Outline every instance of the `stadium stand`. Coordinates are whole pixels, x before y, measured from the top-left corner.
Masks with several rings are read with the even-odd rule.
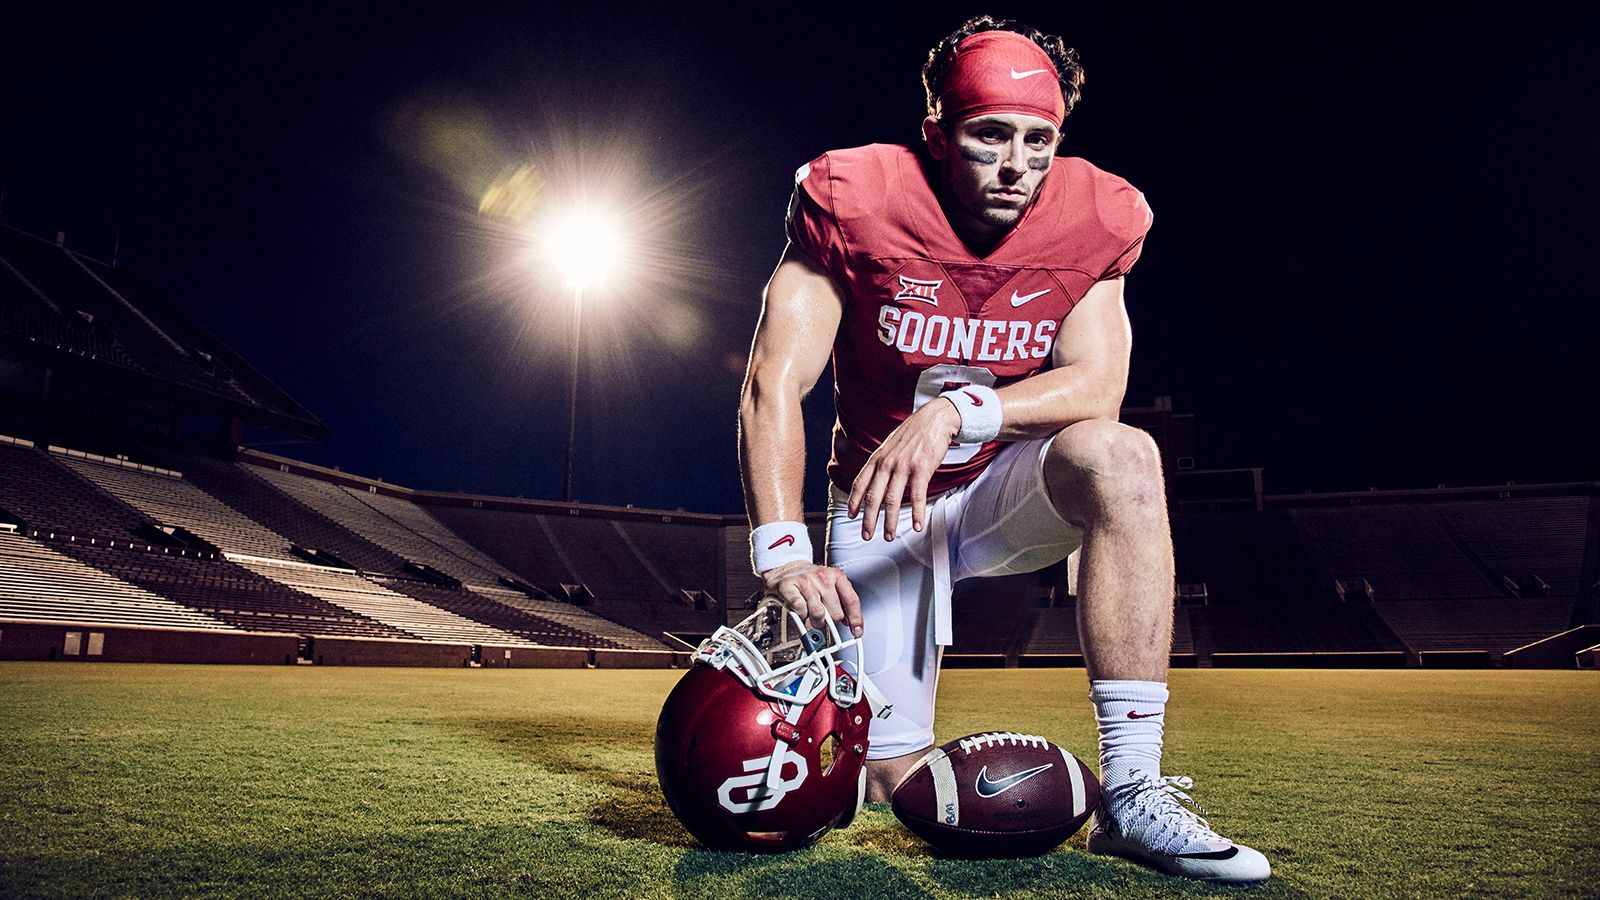
[[[646,521],[610,519],[594,516],[561,516],[528,511],[438,505],[429,507],[434,516],[468,539],[493,554],[522,579],[554,597],[561,595],[562,584],[582,584],[594,596],[586,612],[645,634],[708,635],[725,621],[725,612],[711,604],[697,609],[695,600],[685,596],[684,590],[710,592],[717,582],[720,540],[717,529]]]
[[[113,459],[97,459],[65,450],[58,458],[68,467],[152,520],[164,525],[181,527],[224,551],[281,560],[291,559],[290,541],[251,520],[181,478],[180,474]]]
[[[454,531],[484,550],[516,573],[518,577],[553,596],[560,595],[560,585],[584,583],[576,567],[554,536],[554,532],[546,516],[532,513],[443,505],[429,507],[434,516]]]
[[[383,583],[391,590],[511,634],[540,646],[627,649],[660,649],[660,643],[640,639],[640,635],[628,633],[607,637],[594,631],[597,623],[584,619],[584,627],[575,627],[550,616],[542,615],[516,605],[524,598],[520,593],[489,588],[467,589],[450,589],[413,581],[389,580]]]
[[[328,553],[362,572],[401,577],[407,574],[404,559],[334,522],[318,512],[297,502],[256,474],[256,467],[231,463],[194,454],[169,454],[160,457],[164,465],[181,470],[187,480],[235,510],[289,541],[292,545]]]
[[[1448,650],[1487,650],[1495,660],[1506,651],[1560,632],[1567,627],[1573,604],[1571,599],[1527,599],[1499,597],[1490,599],[1412,600],[1374,603],[1374,609],[1411,650],[1418,652]]]
[[[255,473],[297,501],[343,527],[407,560],[427,565],[470,585],[497,585],[500,577],[512,574],[454,535],[425,512],[406,501],[361,491],[341,485],[267,468],[255,468]]]
[[[669,644],[651,637],[646,633],[577,608],[560,601],[539,599],[503,589],[481,588],[473,592],[498,598],[501,602],[542,618],[603,639],[631,650],[653,650],[672,649]]]
[[[0,619],[232,630],[227,624],[110,575],[9,530],[0,530]]]
[[[299,562],[235,557],[234,561],[253,572],[395,628],[409,635],[430,640],[471,644],[487,643],[519,646],[531,643],[516,635],[455,614],[439,607],[402,594],[360,577],[353,572]]]
[[[1367,580],[1373,587],[1376,600],[1476,598],[1500,596],[1500,590],[1453,539],[1433,509],[1425,505],[1405,504],[1334,509],[1299,509],[1287,511],[1294,533],[1298,534],[1315,571],[1319,585],[1330,586],[1337,580]]]
[[[1572,496],[1437,504],[1435,512],[1464,550],[1489,573],[1518,586],[1518,593],[1529,590],[1533,577],[1546,586],[1541,590],[1547,596],[1572,598],[1577,594],[1582,566],[1589,505],[1585,497]]]
[[[178,388],[192,406],[235,414],[313,437],[325,435],[326,429],[315,417],[186,315],[173,308],[131,274],[6,226],[0,228],[0,330],[38,345],[58,350],[91,377],[134,378],[140,387]]]

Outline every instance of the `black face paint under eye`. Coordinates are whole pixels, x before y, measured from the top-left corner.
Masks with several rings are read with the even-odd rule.
[[[1027,167],[1031,170],[1047,171],[1051,166],[1053,161],[1053,157],[1047,156],[1033,157],[1027,160]]]
[[[987,151],[961,146],[960,151],[963,158],[970,161],[982,164],[993,164],[997,162],[999,158],[997,153],[993,151]]]

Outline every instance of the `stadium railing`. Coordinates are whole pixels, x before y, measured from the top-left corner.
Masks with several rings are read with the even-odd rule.
[[[1418,663],[1421,668],[1436,669],[1481,669],[1493,667],[1493,658],[1490,650],[1424,650],[1417,653]]]
[[[1213,667],[1286,668],[1404,668],[1406,664],[1406,651],[1315,651],[1309,652],[1215,652],[1211,658]]]
[[[1525,669],[1566,669],[1576,666],[1576,654],[1593,645],[1600,636],[1600,624],[1590,624],[1568,629],[1509,651],[1503,655],[1506,667]]]

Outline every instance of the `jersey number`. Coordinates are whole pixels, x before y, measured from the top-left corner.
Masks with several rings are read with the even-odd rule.
[[[913,407],[914,411],[947,391],[971,384],[993,387],[997,378],[988,368],[948,364],[939,364],[925,369],[919,377]],[[980,443],[966,444],[951,444],[941,465],[952,465],[969,461],[981,447]]]

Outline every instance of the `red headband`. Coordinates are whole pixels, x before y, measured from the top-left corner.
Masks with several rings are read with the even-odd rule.
[[[956,48],[937,106],[939,118],[957,120],[990,113],[1013,113],[1031,115],[1048,120],[1059,129],[1065,115],[1065,104],[1054,64],[1040,47],[1023,35],[1011,31],[992,30],[977,33],[960,41]]]

